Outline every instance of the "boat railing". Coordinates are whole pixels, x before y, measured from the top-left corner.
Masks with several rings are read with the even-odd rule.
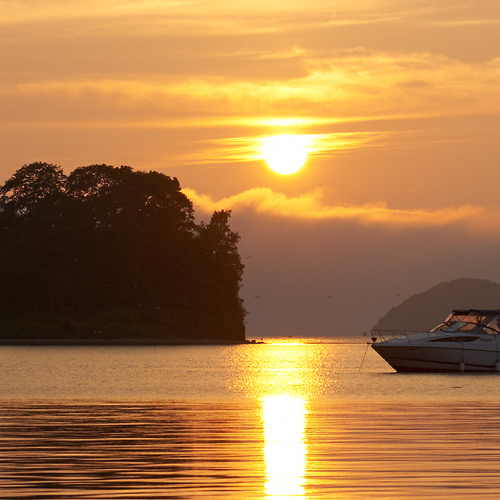
[[[372,339],[375,343],[378,340],[384,341],[389,339],[398,338],[406,338],[409,343],[411,343],[411,336],[417,333],[427,333],[430,339],[431,338],[428,332],[417,331],[405,330],[372,330]]]

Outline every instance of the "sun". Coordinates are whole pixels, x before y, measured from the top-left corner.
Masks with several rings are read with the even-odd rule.
[[[277,136],[272,136],[264,139],[263,152],[264,158],[271,169],[279,174],[288,175],[296,172],[301,169],[307,159],[308,151],[308,137],[299,135],[281,135]]]

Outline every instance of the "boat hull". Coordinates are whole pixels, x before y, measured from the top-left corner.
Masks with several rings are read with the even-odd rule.
[[[431,346],[421,345],[392,345],[388,342],[372,344],[373,349],[398,372],[495,372],[500,370],[499,353],[494,349],[485,349],[469,348],[465,349],[459,344],[455,346],[439,346],[435,344]]]

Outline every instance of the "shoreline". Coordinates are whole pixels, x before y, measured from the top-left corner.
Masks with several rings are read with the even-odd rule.
[[[138,339],[134,340],[126,339],[104,340],[82,339],[73,340],[69,339],[8,339],[0,339],[0,346],[70,346],[171,346],[204,345],[235,345],[262,344],[265,342],[252,340],[237,341],[233,341],[205,339],[196,339],[190,340],[184,339],[146,340]]]

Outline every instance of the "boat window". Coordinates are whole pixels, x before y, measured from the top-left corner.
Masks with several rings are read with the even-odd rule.
[[[450,332],[461,331],[466,325],[465,323],[461,321],[456,321],[458,322],[451,323],[446,330]]]
[[[445,337],[435,338],[429,341],[432,342],[457,342],[461,343],[468,342],[472,342],[480,338],[477,336],[461,336],[457,337]]]
[[[470,323],[466,323],[462,325],[459,329],[459,331],[472,331],[478,329],[479,325],[478,323],[474,322]]]
[[[430,330],[432,332],[446,331],[453,332],[458,330],[464,323],[462,322],[456,322],[448,323],[450,322],[445,322]]]
[[[500,318],[497,316],[486,316],[485,319],[484,324],[487,325],[486,327],[489,333],[497,334],[500,333]]]
[[[476,315],[458,314],[452,315],[454,314],[450,314],[448,318],[446,320],[447,323],[458,322],[465,322],[469,323],[474,322],[476,323],[479,322],[479,318],[477,314]]]
[[[440,331],[445,332],[472,331],[478,329],[479,325],[475,323],[468,323],[461,321],[450,322],[444,323],[433,329],[432,332]]]
[[[443,323],[430,330],[430,332],[437,332],[446,330],[447,326],[448,327],[447,323]]]

